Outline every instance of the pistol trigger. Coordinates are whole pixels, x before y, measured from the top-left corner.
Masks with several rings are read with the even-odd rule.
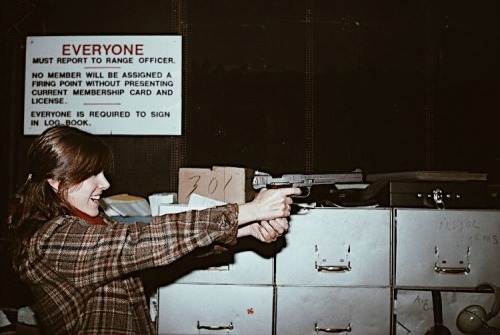
[[[309,196],[310,194],[310,186],[303,186],[299,187],[301,191],[301,194],[297,195],[292,195],[292,197],[303,198],[305,198]]]

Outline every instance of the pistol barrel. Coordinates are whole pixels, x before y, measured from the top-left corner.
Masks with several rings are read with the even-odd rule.
[[[259,189],[265,187],[310,187],[314,185],[319,185],[343,183],[356,183],[363,182],[363,176],[361,170],[357,170],[351,173],[337,174],[312,174],[308,175],[298,174],[286,174],[281,177],[274,178],[269,174],[257,171],[254,176],[253,181],[253,185],[254,189]]]

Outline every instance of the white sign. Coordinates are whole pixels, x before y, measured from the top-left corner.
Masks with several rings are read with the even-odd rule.
[[[182,36],[41,36],[27,38],[26,57],[25,102],[24,135],[38,135],[49,127],[58,124],[71,125],[95,134],[110,135],[181,135],[182,101]]]

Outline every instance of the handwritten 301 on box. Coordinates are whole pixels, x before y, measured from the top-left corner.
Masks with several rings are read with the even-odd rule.
[[[217,166],[210,168],[179,168],[179,175],[178,200],[179,204],[189,204],[190,195],[194,193],[203,196],[228,203],[236,203],[241,204],[252,200],[255,195],[255,191],[252,186],[252,179],[254,174],[254,170],[245,168]]]

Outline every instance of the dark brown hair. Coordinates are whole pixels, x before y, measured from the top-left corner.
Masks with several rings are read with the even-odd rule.
[[[34,140],[28,151],[29,176],[16,195],[13,212],[10,218],[11,227],[15,230],[14,261],[20,258],[27,245],[29,238],[46,222],[55,217],[69,213],[69,205],[65,199],[69,188],[82,182],[91,176],[103,172],[110,172],[113,167],[113,155],[111,149],[98,137],[79,129],[67,126],[54,126],[46,130]],[[59,182],[58,193],[53,190],[47,179],[53,179]]]

